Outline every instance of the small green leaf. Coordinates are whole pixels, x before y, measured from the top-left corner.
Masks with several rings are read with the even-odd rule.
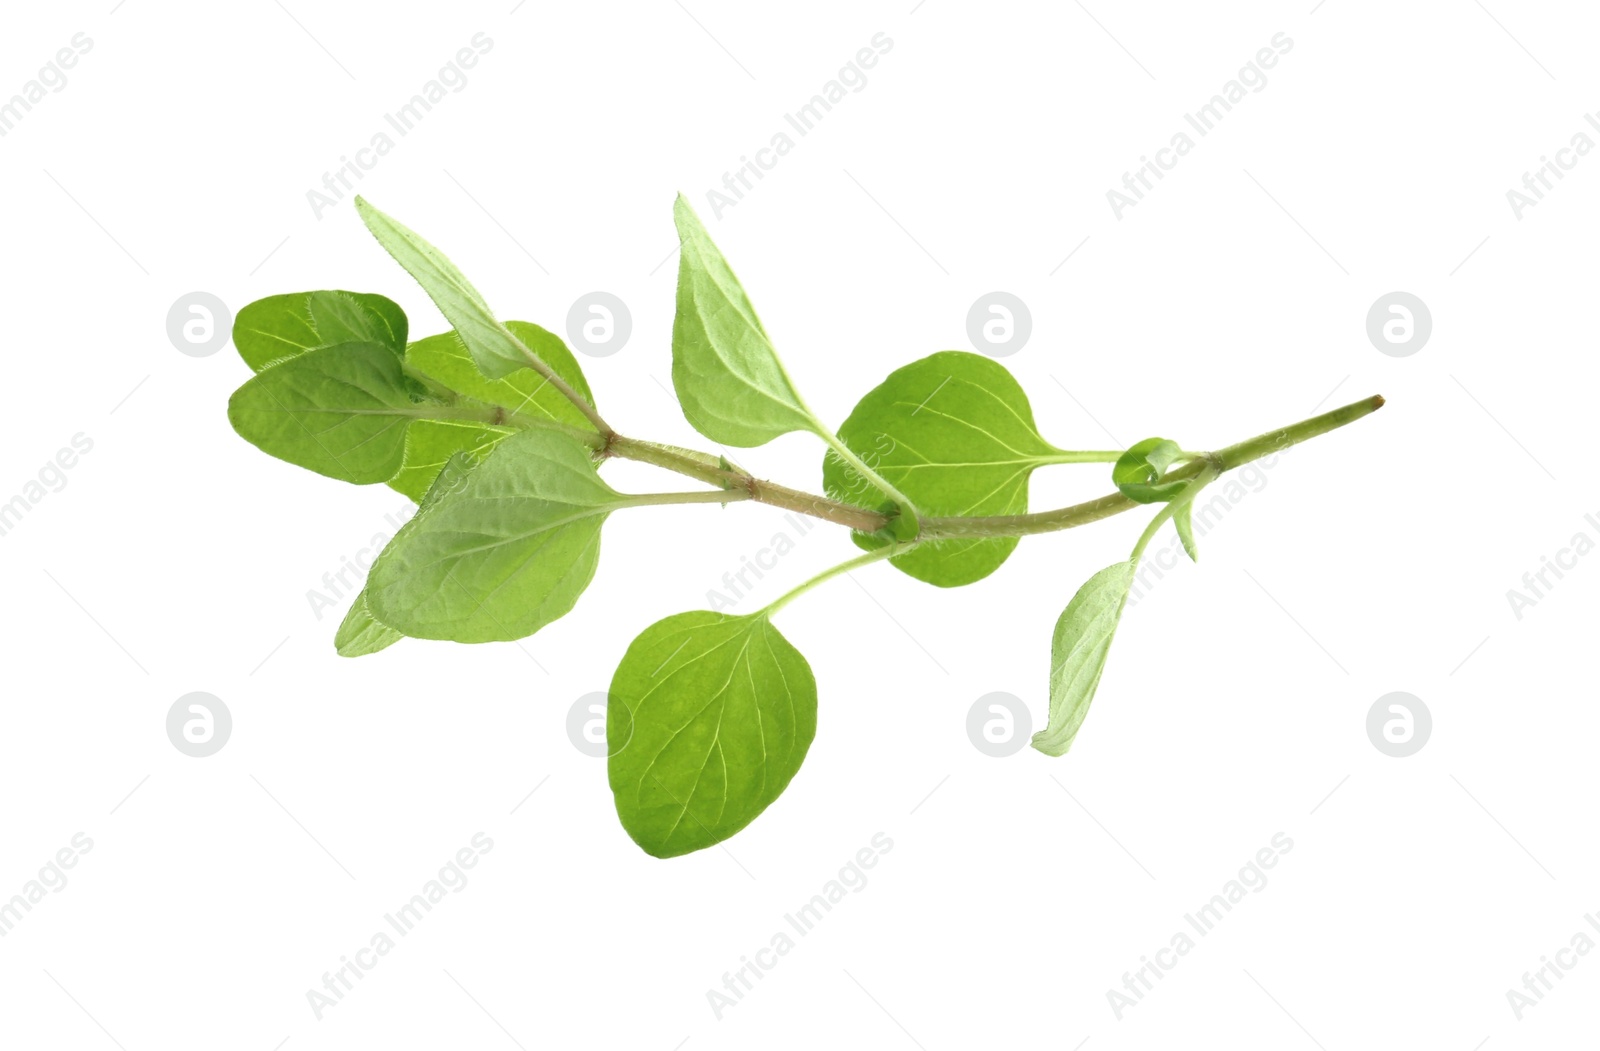
[[[687,420],[701,433],[717,443],[741,447],[757,446],[790,431],[814,429],[818,426],[783,367],[742,286],[685,199],[680,194],[675,205],[675,219],[681,243],[676,308],[673,330],[673,383]]]
[[[763,615],[736,616],[696,610],[671,616],[648,627],[631,643],[612,680],[607,708],[608,776],[622,827],[645,852],[664,859],[720,843],[744,828],[781,794],[799,769],[815,734],[817,702],[816,684],[808,662]]]
[[[464,455],[454,456],[424,498],[418,511],[400,530],[372,566],[366,590],[368,604],[376,619],[411,637],[472,642],[508,641],[522,638],[569,612],[591,579],[597,565],[600,528],[609,513],[628,502],[595,474],[589,449],[569,437],[550,431],[528,430],[499,441],[482,463],[473,468]]]
[[[1192,502],[1186,502],[1177,508],[1173,516],[1173,522],[1182,543],[1185,551],[1194,563],[1198,561],[1197,545],[1193,533],[1191,516]]]
[[[1094,574],[1075,594],[1055,625],[1052,644],[1049,704],[1046,728],[1033,735],[1031,746],[1047,755],[1058,756],[1069,750],[1096,692],[1116,628],[1135,575],[1137,561],[1131,560],[1112,565]]]
[[[458,453],[466,453],[476,462],[500,441],[516,431],[509,428],[490,426],[477,423],[419,419],[410,423],[406,436],[403,464],[397,474],[387,481],[390,487],[419,503],[451,457]]]
[[[497,379],[488,379],[476,365],[461,337],[453,330],[419,340],[406,347],[404,361],[408,369],[452,391],[517,415],[546,419],[586,430],[594,430],[588,419],[542,375],[530,369],[517,370]],[[507,321],[505,327],[593,406],[594,400],[577,360],[559,337],[537,325],[522,321]]]
[[[1160,438],[1149,438],[1133,445],[1113,465],[1113,481],[1124,495],[1140,503],[1150,503],[1167,501],[1178,495],[1188,484],[1187,480],[1163,483],[1159,482],[1167,469],[1187,456],[1176,443]]]
[[[335,644],[338,655],[346,657],[355,657],[374,653],[386,648],[404,637],[401,633],[377,621],[371,614],[364,591],[359,593],[336,633]]]
[[[921,514],[933,516],[983,516],[1027,513],[1030,472],[1043,463],[1057,462],[1062,453],[1039,436],[1025,392],[1002,364],[968,352],[938,352],[898,369],[860,400],[837,434],[847,447],[913,501]],[[1017,537],[944,540],[927,543],[891,560],[893,565],[917,579],[948,588],[972,583],[995,571],[1018,545]],[[830,497],[849,503],[879,506],[882,498],[875,485],[830,451],[823,463],[824,488]],[[854,534],[857,545],[870,550],[891,542],[891,536]]]
[[[460,271],[436,248],[417,234],[357,196],[354,203],[364,223],[383,247],[421,286],[461,338],[484,375],[496,380],[529,366],[528,350],[506,326],[497,321],[484,299]]]
[[[351,342],[378,343],[400,354],[405,348],[409,325],[403,311],[397,304],[381,295],[332,290],[275,295],[257,300],[241,308],[234,321],[232,340],[242,359],[256,372],[282,360],[311,350]]]
[[[425,411],[415,404],[398,358],[390,348],[376,343],[348,343],[305,352],[263,370],[237,390],[229,401],[229,420],[239,434],[269,454],[330,477],[359,484],[385,482],[396,474],[403,462],[407,424]]]

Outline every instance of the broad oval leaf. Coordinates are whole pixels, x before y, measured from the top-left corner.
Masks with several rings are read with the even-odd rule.
[[[404,364],[413,372],[473,400],[500,407],[510,414],[546,419],[592,432],[593,425],[546,377],[530,369],[522,369],[491,380],[477,367],[461,335],[451,331],[414,341],[405,350]],[[528,347],[558,375],[594,406],[594,399],[576,358],[559,337],[534,323],[522,321],[506,321],[504,327]]]
[[[353,342],[381,344],[399,355],[407,345],[408,321],[401,307],[382,295],[333,290],[280,294],[257,300],[240,309],[234,321],[232,340],[241,357],[256,373],[281,360],[320,348]]]
[[[1031,746],[1048,755],[1062,756],[1071,746],[1093,700],[1137,566],[1135,559],[1114,564],[1094,574],[1075,594],[1056,623],[1052,640],[1049,704],[1046,728],[1034,734]]]
[[[1029,478],[1033,469],[1063,455],[1038,434],[1026,394],[1007,369],[992,359],[965,351],[938,352],[898,369],[861,399],[839,430],[838,437],[868,465],[912,500],[924,516],[983,516],[1027,513]],[[970,584],[994,572],[1017,546],[1017,537],[944,540],[926,543],[890,560],[893,565],[919,580],[946,587]],[[827,495],[852,504],[881,502],[875,485],[831,453],[824,457],[823,478]],[[890,542],[883,536],[854,534],[857,545],[870,550]]]
[[[817,698],[815,681],[808,662],[764,616],[697,611],[673,615],[650,626],[631,643],[612,680],[607,708],[608,776],[620,821],[628,835],[647,853],[664,859],[720,843],[744,828],[780,795],[798,770],[815,735]]]
[[[266,368],[238,389],[230,399],[228,417],[237,432],[266,453],[327,476],[359,484],[381,483],[394,477],[403,464],[407,424],[424,412],[412,400],[411,388],[402,371],[399,357],[388,347],[373,343],[350,343],[309,351]]]
[[[597,563],[600,529],[607,515],[628,501],[599,478],[591,462],[590,450],[571,438],[551,431],[529,430],[502,440],[476,468],[459,454],[442,471],[415,514],[398,532],[373,565],[365,591],[372,616],[409,637],[475,642],[520,640],[569,611],[593,576]]]
[[[479,369],[489,378],[502,378],[518,370],[530,367],[525,348],[507,327],[497,320],[481,295],[452,262],[422,237],[357,196],[355,206],[364,223],[386,251],[417,281],[465,343]]]
[[[740,447],[755,447],[790,431],[815,428],[815,421],[788,377],[746,293],[686,200],[679,194],[673,211],[681,243],[673,338],[673,382],[685,416],[699,432],[717,443]]]
[[[381,651],[404,637],[401,633],[377,621],[372,615],[366,601],[366,595],[364,591],[359,593],[336,633],[335,644],[337,654],[346,657],[356,657]]]
[[[1113,465],[1113,481],[1124,495],[1139,503],[1151,503],[1169,501],[1183,491],[1189,481],[1159,482],[1170,466],[1185,458],[1185,454],[1175,442],[1157,437],[1138,442],[1123,453]]]

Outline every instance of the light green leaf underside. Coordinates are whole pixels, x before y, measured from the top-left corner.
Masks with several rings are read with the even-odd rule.
[[[1031,743],[1034,748],[1051,756],[1063,755],[1071,746],[1093,700],[1136,569],[1136,561],[1124,561],[1100,570],[1081,586],[1057,621],[1052,641],[1049,706],[1046,728],[1034,734]]]
[[[608,774],[620,821],[631,838],[653,857],[677,856],[722,842],[746,826],[782,793],[800,767],[816,731],[816,684],[807,660],[763,617],[697,611],[673,615],[650,626],[631,643],[613,679],[607,708]]]
[[[234,320],[232,339],[241,357],[256,373],[277,362],[318,348],[353,342],[374,343],[389,347],[397,356],[405,348],[408,331],[407,317],[398,305],[381,295],[334,290],[273,295],[243,306]]]
[[[515,371],[529,367],[525,349],[508,328],[497,320],[483,298],[457,267],[432,245],[413,231],[374,207],[358,196],[354,203],[365,224],[382,246],[421,286],[462,339],[480,370],[489,378],[502,378]]]
[[[1197,545],[1193,532],[1191,512],[1193,501],[1181,504],[1173,514],[1173,522],[1185,551],[1194,563],[1198,561]]]
[[[412,342],[405,350],[405,365],[415,373],[469,398],[505,409],[507,413],[549,420],[590,431],[594,428],[585,416],[542,375],[531,369],[521,369],[498,379],[489,379],[479,370],[461,337],[454,330]],[[577,360],[559,337],[537,325],[523,321],[507,321],[504,327],[536,353],[554,372],[594,406],[594,399]]]
[[[1030,472],[1062,454],[1039,435],[1025,392],[1005,368],[991,359],[967,352],[938,352],[896,370],[858,403],[837,434],[848,447],[914,502],[923,516],[983,516],[1027,513]],[[1017,537],[937,541],[891,559],[893,565],[917,579],[947,587],[972,583],[995,571],[1016,547]],[[831,452],[824,457],[823,478],[827,495],[846,502],[875,505],[881,498],[872,484]],[[854,533],[856,544],[870,551],[888,542],[882,537]]]
[[[269,454],[333,478],[360,484],[383,483],[394,476],[403,463],[407,425],[422,412],[413,401],[398,358],[388,347],[369,342],[328,347],[302,353],[263,370],[234,393],[229,403],[229,419],[238,433]]]
[[[675,205],[675,219],[681,243],[675,318],[673,329],[673,383],[687,420],[712,442],[741,447],[757,446],[787,432],[815,427],[814,420],[787,375],[745,291],[686,200],[680,194]]]
[[[336,651],[340,656],[355,657],[374,653],[384,649],[403,638],[402,634],[374,619],[366,602],[365,591],[359,593],[336,633],[335,640]]]
[[[523,638],[568,612],[593,576],[598,559],[600,531],[605,517],[627,500],[597,477],[587,447],[554,431],[523,431],[499,442],[479,466],[470,467],[462,455],[451,460],[415,513],[372,566],[367,585],[367,602],[376,619],[411,637],[467,642],[507,641]]]

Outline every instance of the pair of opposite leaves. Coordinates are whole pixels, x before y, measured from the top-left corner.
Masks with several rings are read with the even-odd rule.
[[[329,291],[271,297],[241,311],[234,335],[241,354],[259,375],[236,394],[229,412],[239,432],[269,453],[331,476],[358,483],[384,482],[422,501],[418,513],[386,549],[339,633],[340,652],[352,655],[380,650],[403,635],[471,641],[521,638],[568,611],[595,572],[600,526],[610,512],[633,503],[600,480],[581,437],[585,416],[517,356],[529,349],[592,404],[581,370],[559,338],[527,322],[498,323],[466,280],[425,241],[367,207],[368,226],[432,296],[456,330],[407,345],[405,315],[384,297]],[[794,776],[815,731],[816,697],[809,666],[764,617],[706,613],[681,614],[655,624],[632,643],[613,684],[611,780],[625,828],[652,854],[683,853],[725,839],[758,815]],[[1038,435],[1024,394],[1003,366],[972,354],[945,352],[901,368],[860,402],[838,435],[928,514],[1009,514],[1025,511],[1028,475],[1061,454]],[[681,199],[677,217],[683,246],[674,337],[674,380],[687,416],[702,433],[725,444],[752,446],[789,431],[819,426],[788,378],[738,281]],[[970,583],[994,571],[1016,545],[1015,537],[927,544],[893,560],[904,572],[944,587]],[[823,469],[829,494],[852,503],[878,502],[873,485],[831,454]],[[881,546],[887,538],[857,535],[861,547]]]

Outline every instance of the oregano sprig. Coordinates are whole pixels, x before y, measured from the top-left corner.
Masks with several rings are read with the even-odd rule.
[[[254,375],[229,400],[229,418],[237,432],[268,454],[344,482],[388,485],[418,501],[418,511],[380,553],[333,641],[340,656],[369,656],[407,637],[476,643],[522,639],[573,609],[598,567],[602,527],[611,514],[642,506],[761,502],[845,527],[865,553],[803,581],[754,614],[687,611],[657,621],[627,645],[612,682],[607,717],[609,779],[622,827],[646,852],[663,858],[702,849],[737,833],[777,799],[798,771],[815,733],[818,693],[809,663],[772,622],[791,602],[827,581],[881,561],[935,587],[966,587],[997,571],[1024,537],[1072,528],[1151,504],[1159,506],[1126,559],[1096,573],[1072,596],[1052,632],[1047,723],[1031,742],[1041,752],[1059,756],[1073,744],[1090,707],[1143,552],[1156,532],[1171,521],[1191,559],[1197,556],[1190,511],[1200,492],[1229,470],[1360,419],[1384,403],[1376,396],[1211,452],[1192,452],[1165,438],[1150,438],[1124,450],[1067,450],[1042,436],[1022,387],[998,361],[962,351],[939,351],[892,372],[834,429],[807,406],[735,273],[682,196],[673,209],[681,247],[671,352],[674,388],[690,425],[720,445],[752,449],[790,431],[808,431],[824,444],[821,493],[758,478],[722,455],[626,436],[603,418],[578,362],[558,335],[531,322],[500,321],[461,271],[423,237],[357,197],[356,211],[376,238],[437,305],[452,329],[416,340],[400,307],[382,295],[331,290],[269,296],[239,311],[233,341]],[[1068,507],[1029,511],[1028,482],[1040,468],[1109,464],[1113,493]],[[616,458],[641,461],[697,481],[704,489],[625,494],[601,479],[600,467]]]

